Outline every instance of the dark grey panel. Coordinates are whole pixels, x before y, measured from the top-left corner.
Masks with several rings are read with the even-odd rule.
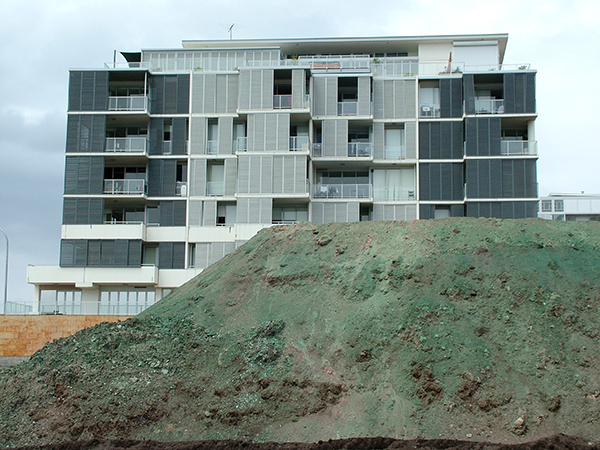
[[[172,134],[171,138],[172,144],[172,154],[178,155],[182,155],[187,154],[187,118],[177,117],[179,118],[173,118],[172,123]]]
[[[149,155],[159,155],[163,153],[164,131],[164,119],[160,118],[152,118],[150,121],[150,128],[149,132],[150,136],[149,149]]]
[[[465,122],[466,136],[466,151],[468,156],[500,156],[501,152],[501,118],[497,117],[479,117],[475,118],[467,118]]]
[[[433,205],[426,204],[424,205],[420,205],[420,219],[424,219],[425,220],[429,219],[433,219],[434,217],[435,206]]]
[[[73,240],[61,239],[60,258],[60,267],[72,267],[74,264],[75,242]]]
[[[159,245],[159,258],[158,267],[161,269],[173,269],[173,242],[160,242]]]
[[[186,226],[186,200],[181,200],[179,201],[173,201],[173,226]]]
[[[108,72],[104,71],[70,71],[69,94],[69,111],[103,111],[107,110],[108,104]]]
[[[463,163],[421,163],[419,168],[420,174],[420,196],[421,200],[463,200],[464,196],[464,187]]]
[[[89,152],[104,152],[106,137],[105,127],[106,121],[106,116],[102,115],[71,115],[68,117],[67,130],[66,153]]]
[[[115,240],[114,245],[114,267],[126,267],[128,262],[128,240]]]
[[[101,264],[101,240],[88,241],[88,255],[87,266],[95,267],[99,267]]]
[[[173,247],[172,268],[175,269],[185,269],[185,243],[181,242],[177,242],[173,243]]]
[[[65,167],[65,194],[94,195],[102,194],[103,190],[104,162],[104,157],[73,156],[67,156]]]
[[[465,105],[465,114],[475,114],[475,106],[474,83],[474,78],[472,74],[464,74],[463,77],[463,90]]]
[[[130,240],[128,248],[128,267],[141,267],[142,263],[142,240]]]
[[[463,102],[462,95],[462,80],[459,78],[453,78],[449,79],[440,79],[440,116],[443,118],[458,118],[462,117]]]
[[[176,186],[176,180],[177,160],[150,159],[148,163],[148,196],[152,197],[163,196],[175,196]]]
[[[106,267],[113,267],[115,263],[115,240],[102,240],[101,243],[101,266]]]

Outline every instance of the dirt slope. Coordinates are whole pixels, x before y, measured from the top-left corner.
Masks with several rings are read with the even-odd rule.
[[[600,440],[600,329],[600,224],[591,223],[559,223],[538,220],[506,221],[479,219],[452,219],[440,221],[354,223],[276,227],[267,230],[138,317],[121,324],[103,324],[46,346],[25,364],[0,372],[0,446],[16,446],[72,440],[129,438],[167,441],[229,438],[262,441],[314,441],[363,436],[385,436],[395,438],[448,438],[511,443],[528,441],[561,432],[593,441]]]

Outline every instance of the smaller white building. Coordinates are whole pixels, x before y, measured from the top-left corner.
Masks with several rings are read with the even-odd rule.
[[[539,217],[543,219],[566,221],[600,221],[600,194],[587,194],[583,192],[579,194],[559,193],[551,193],[546,197],[540,197],[540,204]]]

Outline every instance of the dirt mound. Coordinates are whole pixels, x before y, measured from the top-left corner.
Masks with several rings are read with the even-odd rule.
[[[442,221],[311,224],[270,228],[139,316],[124,323],[100,325],[47,345],[26,363],[0,372],[0,444],[4,446],[35,445],[64,441],[121,438],[166,441],[189,441],[203,439],[239,439],[249,441],[312,442],[354,437],[385,436],[398,439],[437,438],[506,443],[526,442],[561,432],[591,441],[600,440],[600,351],[600,224],[523,220],[451,219]]]

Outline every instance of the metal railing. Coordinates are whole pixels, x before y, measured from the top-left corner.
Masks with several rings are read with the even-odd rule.
[[[313,143],[312,146],[312,157],[321,157],[322,155],[322,143]]]
[[[406,150],[404,146],[396,147],[389,146],[385,146],[384,151],[384,159],[394,160],[401,159],[405,159],[406,157]]]
[[[408,77],[417,75],[419,72],[419,65],[418,58],[396,57],[388,57],[384,58],[373,58],[371,64],[371,71],[375,76],[390,77]]]
[[[6,304],[6,309],[4,312],[5,315],[14,314],[12,315],[30,314],[34,307],[30,304],[21,303],[17,302],[7,301]]]
[[[109,104],[108,111],[144,111],[148,110],[148,97],[144,95],[138,96],[109,96]]]
[[[123,195],[138,194],[142,195],[145,194],[146,185],[146,181],[143,179],[104,179],[104,194],[114,194]]]
[[[276,109],[291,109],[292,107],[292,95],[274,95],[273,98],[273,108]]]
[[[504,103],[503,99],[496,99],[492,97],[475,97],[475,114],[504,114]]]
[[[299,64],[305,65],[307,64],[313,72],[369,72],[371,59],[369,55],[318,55],[314,56],[301,56],[298,58]]]
[[[370,157],[372,154],[372,143],[368,142],[348,142],[348,150],[347,157]]]
[[[223,196],[224,194],[224,183],[222,182],[207,182],[206,187],[206,195],[209,196]]]
[[[214,155],[218,154],[218,149],[219,145],[218,144],[218,140],[208,140],[207,143],[207,154],[212,155]]]
[[[346,199],[371,198],[371,184],[318,184],[313,186],[313,198],[340,199]]]
[[[347,101],[345,102],[338,102],[338,116],[356,116],[358,113],[358,102],[356,101]]]
[[[308,151],[310,148],[310,140],[308,136],[291,136],[289,139],[289,151]]]
[[[524,71],[531,70],[529,62],[524,64],[506,64],[484,65],[464,65],[464,72],[473,73],[488,72],[492,72],[496,71],[500,72],[505,71]]]
[[[502,140],[501,145],[501,155],[506,156],[537,156],[537,141],[519,140]]]
[[[108,152],[145,153],[147,149],[148,140],[147,136],[131,136],[129,137],[107,137],[106,140],[105,151]]]
[[[238,152],[246,152],[247,150],[247,137],[239,137],[233,140],[233,153]]]
[[[438,104],[421,104],[420,107],[420,115],[419,113],[420,118],[439,118],[441,115],[440,109],[440,105]]]
[[[412,201],[416,200],[415,195],[415,190],[397,187],[385,187],[381,188],[373,188],[373,201]]]

